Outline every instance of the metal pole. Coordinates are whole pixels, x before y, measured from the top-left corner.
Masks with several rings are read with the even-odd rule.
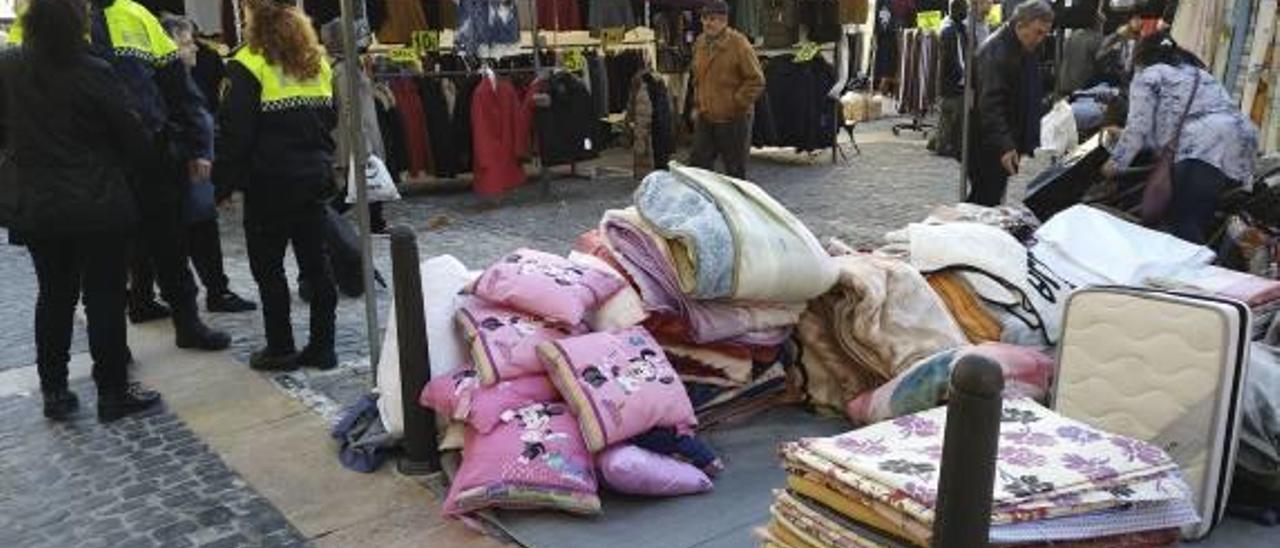
[[[356,106],[360,99],[359,73],[362,69],[357,52],[355,28],[355,12],[353,0],[341,0],[341,9],[343,44],[343,54],[347,65],[345,73],[346,104],[342,106],[341,114],[346,125],[345,131],[349,146],[354,156],[348,168],[354,176],[357,196],[357,210],[360,232],[367,336],[369,345],[372,382],[377,385],[377,366],[380,356],[378,314],[374,283],[375,271],[373,264],[370,219],[365,165],[368,157],[361,123],[359,119],[360,111]]]
[[[431,377],[426,330],[419,253],[414,232],[408,227],[398,226],[392,229],[391,248],[402,403],[404,434],[402,445],[405,451],[398,467],[400,472],[407,475],[421,475],[433,473],[440,470],[435,413],[418,404],[419,395]]]
[[[979,356],[967,356],[961,359],[952,375],[934,526],[932,547],[937,548],[971,548],[988,546],[995,471],[1002,407],[1003,375],[1000,366],[989,359]]]
[[[966,26],[967,42],[968,46],[965,50],[965,80],[962,134],[961,166],[958,189],[959,201],[963,202],[967,199],[968,191],[967,179],[969,170],[971,143],[970,126],[972,122],[971,115],[975,101],[973,85],[975,70],[974,64],[975,52],[978,46],[976,29],[978,24],[985,24],[985,20],[980,19],[972,8],[967,15],[968,22]]]

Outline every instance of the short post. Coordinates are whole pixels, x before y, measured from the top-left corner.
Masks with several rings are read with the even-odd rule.
[[[933,548],[968,548],[988,546],[1000,422],[1002,410],[1003,373],[999,365],[983,356],[970,355],[962,358],[952,374],[950,396],[933,531]]]
[[[418,248],[413,229],[399,225],[391,230],[391,248],[402,403],[404,419],[403,457],[399,461],[398,470],[405,475],[422,475],[434,473],[440,470],[436,422],[434,412],[417,404],[422,388],[430,381],[430,371]]]

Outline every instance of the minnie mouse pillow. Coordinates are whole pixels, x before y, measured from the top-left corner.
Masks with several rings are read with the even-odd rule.
[[[475,298],[468,298],[458,311],[457,320],[469,345],[479,382],[484,386],[492,386],[500,381],[545,373],[537,353],[538,344],[586,332],[582,326],[569,328]]]
[[[642,326],[623,330],[591,334],[541,344],[537,349],[553,381],[578,418],[587,447],[594,453],[660,426],[667,427],[688,428],[696,425],[696,419],[688,396],[674,369],[650,334]]]
[[[545,374],[523,377],[512,380],[501,381],[491,387],[480,387],[476,370],[469,367],[457,369],[446,375],[432,379],[423,389],[419,401],[421,405],[453,420],[463,421],[483,435],[491,432],[501,424],[503,414],[537,403],[560,401],[560,395]]]
[[[534,250],[520,249],[508,255],[487,269],[473,285],[471,293],[491,302],[504,305],[535,316],[572,326],[582,323],[587,313],[595,309],[624,286],[625,281],[614,275],[572,262],[566,258]]]

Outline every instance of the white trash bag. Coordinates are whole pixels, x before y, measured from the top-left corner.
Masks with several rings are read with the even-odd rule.
[[[371,155],[367,160],[365,168],[368,202],[375,203],[397,201],[401,199],[392,177],[384,162],[376,156]],[[356,178],[353,169],[348,169],[348,174],[346,203],[354,204],[357,200]],[[353,157],[347,165],[352,166],[356,163]]]
[[[1065,155],[1075,149],[1079,144],[1079,134],[1073,111],[1066,100],[1060,100],[1053,107],[1041,120],[1041,149],[1059,155]]]

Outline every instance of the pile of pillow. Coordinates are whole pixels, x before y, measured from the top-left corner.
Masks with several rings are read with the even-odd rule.
[[[670,496],[704,492],[712,488],[711,477],[722,465],[694,435],[696,421],[688,395],[661,347],[639,323],[645,319],[639,298],[622,275],[603,262],[567,258],[523,248],[508,255],[484,271],[455,301],[457,327],[464,340],[463,363],[447,374],[433,379],[424,389],[419,402],[443,418],[465,424],[462,462],[445,503],[446,515],[460,515],[488,508],[558,510],[580,514],[600,513],[597,478],[614,491],[635,495]]]

